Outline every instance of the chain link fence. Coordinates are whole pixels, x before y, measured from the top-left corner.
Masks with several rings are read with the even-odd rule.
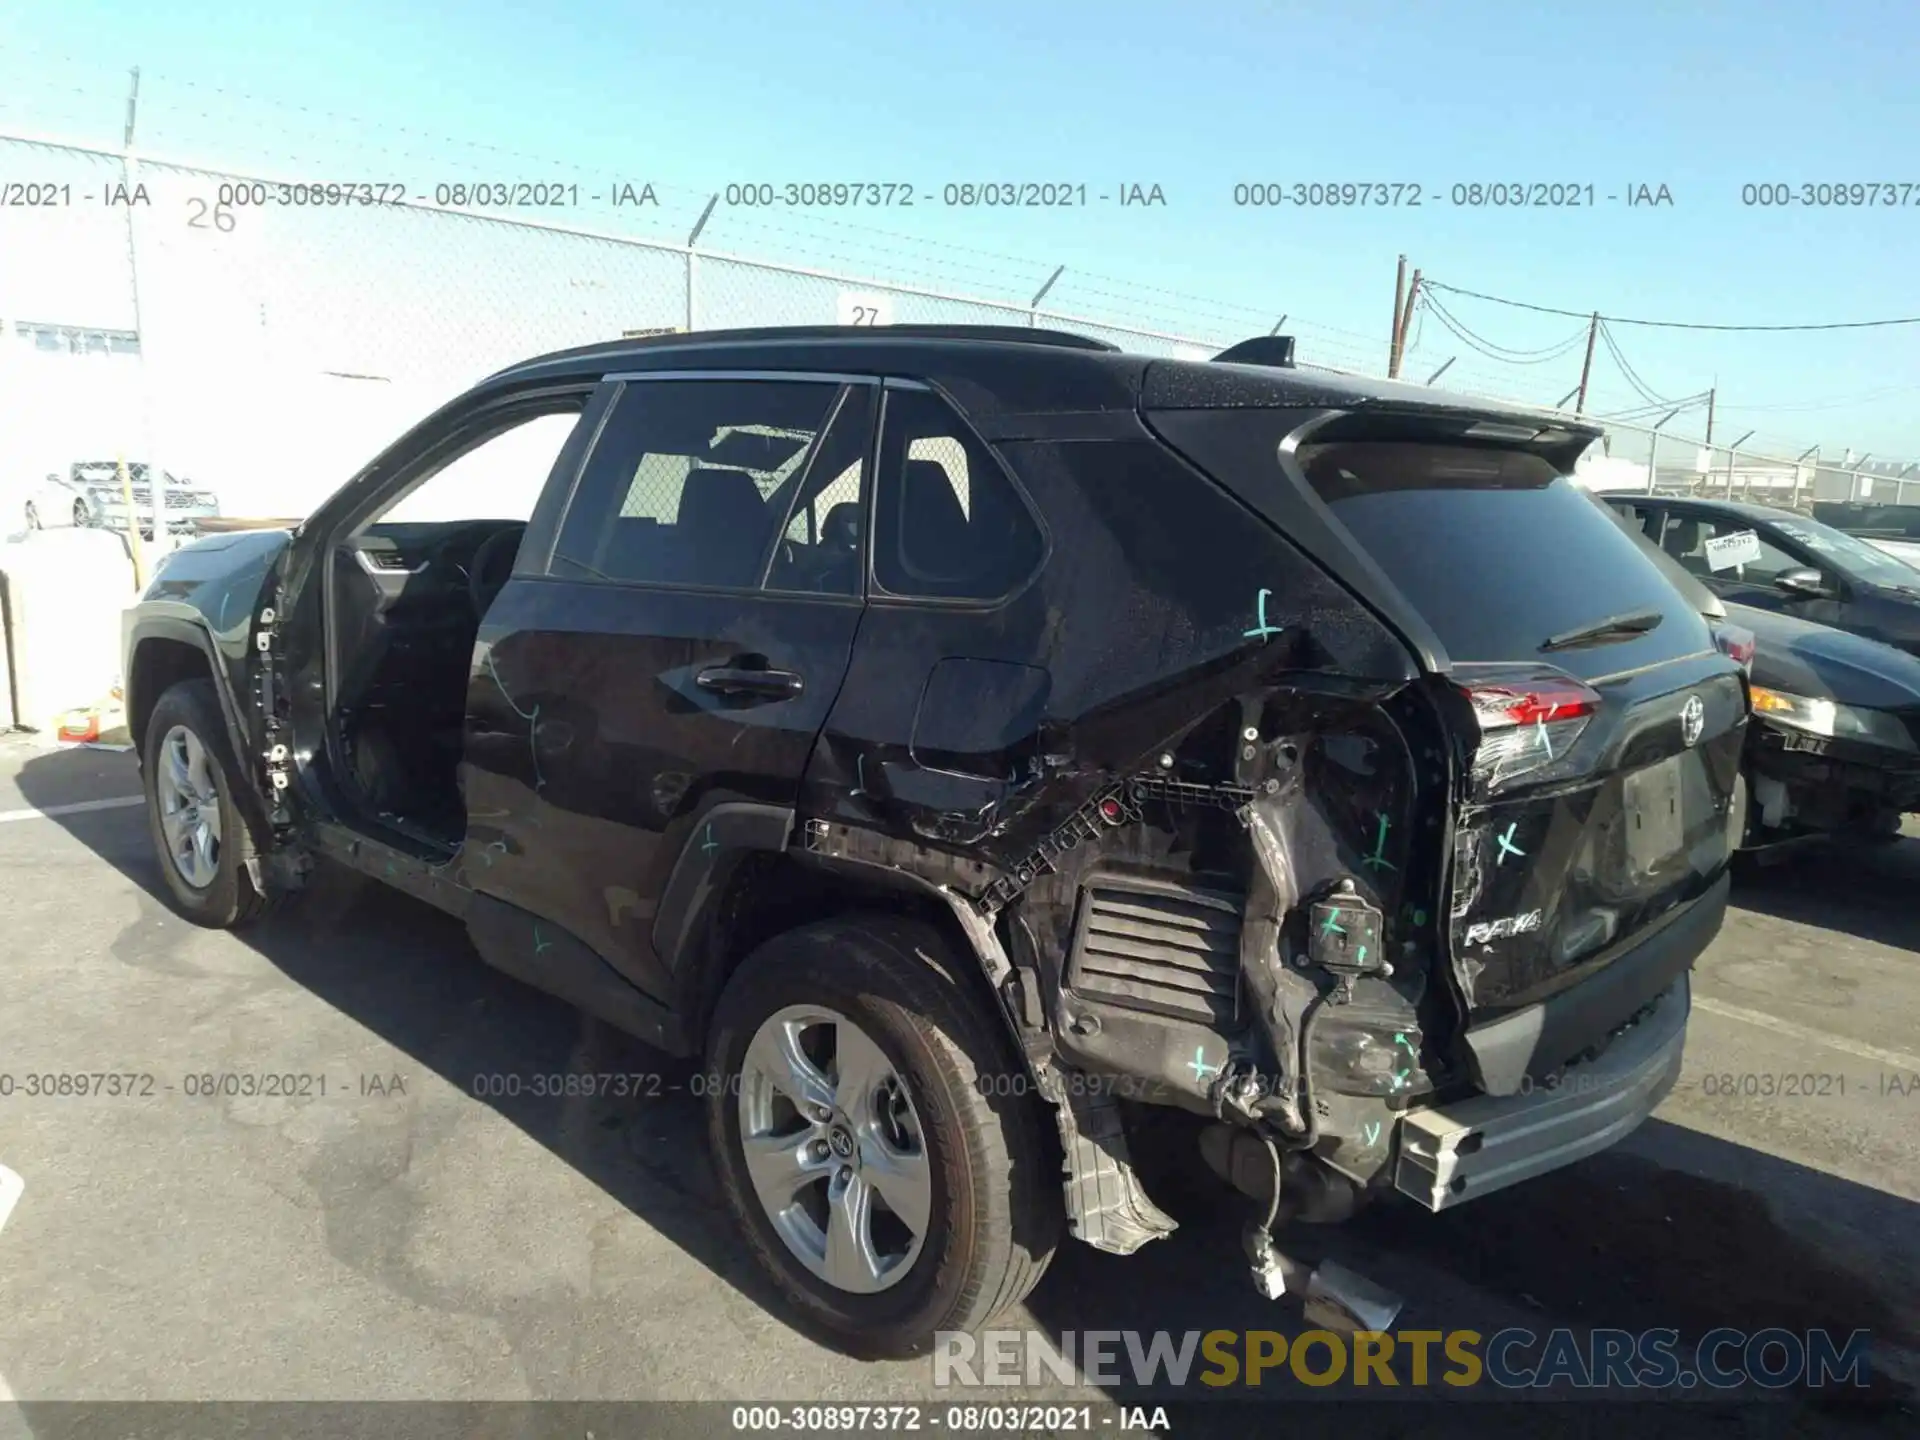
[[[1170,329],[1053,308],[1040,297],[978,296],[622,234],[622,205],[605,231],[541,217],[566,211],[478,212],[398,184],[361,191],[268,175],[240,175],[61,142],[0,136],[0,170],[18,189],[0,209],[0,383],[5,393],[0,479],[31,485],[80,461],[141,460],[170,478],[149,500],[161,516],[167,488],[210,487],[228,515],[301,516],[408,426],[488,373],[539,352],[639,334],[758,325],[956,323],[1045,326],[1099,337],[1138,353],[1198,359],[1246,337],[1244,323],[1206,315]],[[1720,495],[1806,509],[1816,500],[1905,501],[1907,479],[1823,462],[1820,454],[1766,455],[1701,444],[1654,428],[1606,421],[1607,437],[1582,463],[1582,479],[1599,487]],[[1301,361],[1367,374],[1353,338],[1321,345],[1304,324]],[[661,223],[641,197],[630,209],[635,227]],[[0,530],[19,524],[12,493]],[[1168,305],[1142,299],[1142,314]]]

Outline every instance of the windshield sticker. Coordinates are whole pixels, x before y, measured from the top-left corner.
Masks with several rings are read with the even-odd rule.
[[[1703,543],[1709,570],[1716,573],[1748,563],[1759,561],[1762,557],[1761,545],[1756,532],[1749,530],[1711,538]]]
[[[1781,523],[1778,528],[1789,537],[1817,551],[1832,553],[1835,548],[1827,538],[1798,526],[1785,523]]]

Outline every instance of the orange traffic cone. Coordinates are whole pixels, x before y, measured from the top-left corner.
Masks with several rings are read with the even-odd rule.
[[[98,741],[101,734],[100,714],[96,711],[72,711],[62,718],[57,733],[59,741],[85,743]]]

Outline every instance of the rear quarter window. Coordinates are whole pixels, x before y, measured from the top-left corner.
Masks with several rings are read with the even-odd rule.
[[[1551,663],[1586,677],[1613,673],[1711,648],[1711,638],[1697,613],[1638,547],[1576,484],[1540,457],[1518,450],[1460,444],[1345,441],[1301,447],[1297,459],[1316,493],[1433,629],[1454,661],[1462,662],[1539,661],[1544,640],[1610,617],[1654,608],[1666,617],[1655,629],[1632,640],[1552,653]]]

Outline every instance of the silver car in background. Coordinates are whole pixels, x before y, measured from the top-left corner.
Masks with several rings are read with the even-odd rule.
[[[51,472],[26,500],[25,517],[28,529],[64,526],[103,528],[124,532],[127,528],[126,500],[117,461],[74,462],[65,476]],[[213,492],[163,471],[166,530],[174,534],[191,534],[197,521],[220,515],[218,498]],[[153,496],[146,462],[130,462],[127,466],[134,510],[143,538],[153,538]]]

